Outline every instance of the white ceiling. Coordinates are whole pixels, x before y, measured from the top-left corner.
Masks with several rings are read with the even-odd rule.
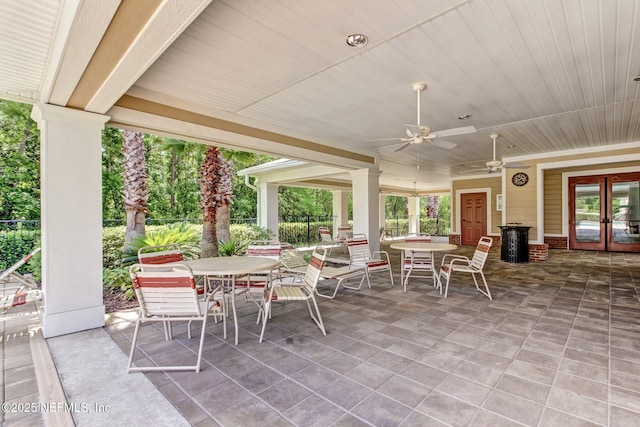
[[[309,140],[380,157],[381,181],[387,185],[425,188],[448,187],[450,177],[492,158],[490,133],[498,132],[497,157],[515,158],[565,150],[589,148],[640,141],[640,109],[636,77],[640,71],[640,46],[637,42],[640,7],[639,0],[378,0],[279,0],[192,0],[179,2],[164,0],[161,7],[192,8],[166,39],[156,45],[157,54],[130,66],[128,83],[106,81],[112,93],[127,93],[153,101],[189,107],[192,111],[224,114],[225,119],[268,128]],[[37,3],[0,0],[0,47],[0,97],[48,101],[42,90],[65,76],[50,77],[60,40],[72,40],[62,32],[69,2],[49,0]],[[413,82],[427,82],[427,89],[422,95],[421,122],[435,131],[472,124],[478,133],[446,138],[458,146],[448,151],[424,142],[397,153],[383,147],[396,142],[368,142],[372,139],[404,137],[404,124],[416,124],[416,95],[411,88]],[[354,32],[368,35],[369,45],[358,50],[346,46],[345,37]],[[118,115],[117,109],[108,110],[117,97],[102,106],[87,110]],[[76,11],[96,6],[99,0],[77,1]],[[113,8],[123,2],[100,0]],[[470,113],[473,117],[461,122],[457,116]],[[57,58],[67,58],[74,53],[66,51]],[[163,21],[150,19],[148,28]]]

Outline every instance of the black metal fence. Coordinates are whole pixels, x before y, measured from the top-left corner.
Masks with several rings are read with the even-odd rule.
[[[0,220],[0,273],[14,264],[30,252],[39,245],[40,237],[40,221],[36,220]],[[25,271],[26,266],[21,268],[21,272]]]
[[[3,271],[26,255],[39,244],[40,236],[40,220],[0,220],[0,271]],[[323,226],[333,230],[334,216],[321,216],[301,215],[280,218],[278,229],[278,239],[283,242],[288,242],[295,246],[318,244],[321,240],[318,228]],[[430,234],[434,236],[448,236],[450,229],[449,220],[440,218],[434,219],[421,218],[420,232]],[[390,237],[405,236],[408,232],[409,219],[404,216],[387,217],[385,223],[385,236]],[[202,219],[159,219],[147,218],[147,225],[159,225],[179,222],[202,223]],[[232,224],[256,225],[256,218],[242,219],[231,219]],[[124,225],[124,220],[103,220],[103,226],[108,227]]]

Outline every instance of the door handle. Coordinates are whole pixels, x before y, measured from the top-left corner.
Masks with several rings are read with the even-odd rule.
[[[600,222],[604,224],[607,224],[611,222],[609,218],[605,217],[606,218],[603,218]]]

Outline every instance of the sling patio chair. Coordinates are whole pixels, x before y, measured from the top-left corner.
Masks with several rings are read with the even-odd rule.
[[[370,281],[370,274],[375,272],[384,271],[388,271],[390,278],[391,284],[394,285],[392,270],[388,252],[384,251],[376,251],[372,253],[370,250],[368,240],[366,234],[354,234],[347,242],[350,259],[349,267],[364,267],[365,271],[365,275],[369,288],[371,288]]]
[[[147,246],[143,247],[138,250],[138,262],[141,264],[163,264],[175,262],[180,262],[184,260],[183,252],[178,244],[171,244],[156,246]]]
[[[434,286],[437,286],[437,280],[433,261],[433,256],[431,252],[422,252],[409,250],[405,250],[402,252],[401,269],[401,279],[405,293],[406,292],[409,278],[414,271],[427,272],[431,274],[419,276],[415,275],[413,277],[429,277],[433,279]],[[431,236],[428,234],[421,234],[417,235],[409,235],[405,237],[404,241],[410,243],[410,242],[419,243],[431,243]]]
[[[250,274],[236,278],[235,283],[235,290],[236,294],[243,294],[256,304],[259,310],[257,321],[259,324],[262,309],[261,298],[264,291],[272,279],[273,274],[279,275],[279,271],[265,271]],[[276,240],[256,240],[250,242],[247,247],[246,257],[264,257],[280,261],[282,249],[282,244]]]
[[[442,294],[442,282],[443,278],[446,280],[445,285],[444,299],[447,297],[448,287],[451,276],[453,272],[462,272],[471,273],[477,290],[492,300],[492,297],[484,274],[483,269],[491,248],[493,239],[489,237],[483,236],[479,240],[472,259],[465,256],[459,255],[447,254],[443,257],[439,275],[440,291]],[[478,286],[476,274],[480,275],[484,284],[485,291]]]
[[[195,284],[195,280],[191,269],[185,264],[174,264],[169,271],[164,265],[151,265],[135,264],[130,267],[130,274],[136,295],[140,306],[133,336],[127,371],[180,371],[189,370],[200,371],[202,353],[206,334],[207,318],[211,316],[221,317],[226,335],[226,317],[224,313],[225,305],[213,299],[220,292],[210,292],[203,301],[201,300]],[[173,321],[187,321],[187,337],[191,340],[191,325],[193,321],[202,322],[202,326],[196,364],[192,365],[150,366],[133,366],[134,358],[140,333],[140,327],[143,322],[163,322],[165,340],[174,339],[171,325]]]
[[[264,290],[263,299],[262,319],[263,323],[259,341],[262,343],[267,322],[271,315],[271,311],[273,302],[305,301],[312,319],[320,329],[325,336],[326,332],[322,319],[315,297],[315,292],[321,273],[326,261],[327,250],[323,248],[316,248],[313,253],[310,261],[306,268],[305,275],[301,277],[285,278],[288,280],[276,280],[270,283],[270,287]],[[311,303],[314,305],[312,310]]]
[[[0,314],[4,314],[14,307],[31,302],[42,300],[42,293],[37,284],[29,274],[22,274],[17,271],[42,249],[38,247],[11,266],[6,270],[0,274]]]

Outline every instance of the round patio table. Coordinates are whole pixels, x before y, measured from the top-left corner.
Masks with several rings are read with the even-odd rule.
[[[235,345],[238,345],[238,323],[235,302],[235,281],[236,277],[248,274],[275,270],[279,265],[279,261],[274,259],[263,257],[254,257],[232,256],[230,257],[219,257],[203,258],[183,261],[182,264],[188,265],[191,268],[194,275],[204,276],[208,279],[210,277],[217,277],[230,282],[231,286],[231,300],[235,330]],[[223,301],[224,299],[224,285],[223,288]]]
[[[390,244],[391,249],[397,249],[402,251],[401,268],[401,280],[404,285],[404,268],[403,270],[405,255],[407,251],[420,252],[440,252],[457,250],[458,246],[453,244],[433,242],[405,242],[403,241]],[[435,263],[432,266],[432,275],[435,287],[439,289],[441,288],[439,277],[436,273],[436,268]],[[408,282],[409,275],[406,278]],[[432,257],[433,261],[436,260]]]

